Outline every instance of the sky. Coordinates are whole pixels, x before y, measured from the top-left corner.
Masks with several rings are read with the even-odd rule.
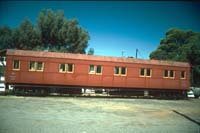
[[[0,26],[8,26],[14,28],[18,26],[25,18],[29,18],[35,26],[37,23],[37,17],[39,13],[42,9],[52,9],[55,13],[59,10],[63,10],[66,18],[71,19],[78,18],[79,25],[88,31],[90,36],[89,45],[86,51],[90,48],[94,48],[95,55],[110,56],[114,56],[121,57],[123,52],[123,56],[126,57],[131,56],[136,57],[136,49],[138,49],[138,58],[145,59],[149,59],[149,54],[157,48],[159,44],[161,39],[165,37],[165,32],[171,28],[179,28],[185,30],[192,30],[196,32],[200,32],[200,2],[174,1],[126,1],[58,1],[8,1],[0,1]]]

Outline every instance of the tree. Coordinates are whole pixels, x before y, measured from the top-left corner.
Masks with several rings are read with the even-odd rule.
[[[94,48],[90,48],[88,52],[88,55],[94,55]]]
[[[4,49],[12,48],[13,46],[12,30],[12,29],[6,26],[0,26],[0,48],[1,50]]]
[[[41,39],[40,32],[35,29],[33,25],[30,21],[29,19],[25,19],[19,26],[18,28],[13,30],[13,41],[15,45],[16,50],[17,49],[20,49],[31,50],[38,45],[41,45]]]
[[[40,29],[42,38],[42,44],[44,48],[48,48],[51,51],[64,51],[72,53],[85,53],[85,49],[87,48],[87,44],[89,39],[89,35],[87,31],[78,26],[78,21],[74,19],[70,20],[64,18],[64,14],[63,11],[59,11],[56,13],[55,13],[51,10],[42,10],[39,15],[38,18],[38,28]]]
[[[186,31],[173,28],[175,29],[171,29],[166,32],[166,37],[160,41],[160,44],[157,49],[150,54],[150,59],[166,60],[177,61],[189,62],[191,65],[191,76],[192,82],[191,80],[192,85],[196,86],[200,86],[200,33],[195,32],[191,31]]]
[[[78,21],[74,19],[70,20],[65,18],[64,16],[64,12],[63,11],[59,11],[56,13],[49,9],[48,10],[44,9],[39,13],[38,17],[38,21],[35,27],[34,26],[29,19],[26,19],[20,23],[19,27],[12,29],[6,26],[0,26],[0,50],[3,49],[14,49],[35,50],[43,50],[47,49],[50,51],[71,52],[69,53],[85,53],[85,49],[87,48],[88,44],[89,37],[89,33],[78,25]]]

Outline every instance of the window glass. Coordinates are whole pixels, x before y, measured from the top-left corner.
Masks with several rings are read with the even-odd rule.
[[[185,78],[185,71],[181,71],[181,78]]]
[[[126,67],[121,67],[121,73],[122,75],[126,75]]]
[[[43,62],[38,62],[37,65],[37,70],[41,70],[39,71],[43,70]]]
[[[164,77],[168,77],[168,70],[164,70]]]
[[[68,69],[66,70],[69,72],[73,72],[73,64],[67,64]]]
[[[14,60],[13,63],[13,69],[20,69],[20,65],[19,62],[20,64],[19,60]]]
[[[60,71],[61,72],[65,72],[65,64],[60,64],[59,72]]]
[[[145,76],[145,70],[146,69],[142,68],[140,70],[140,76]]]
[[[30,61],[29,68],[29,70],[35,70],[35,62],[34,61]]]
[[[94,73],[95,72],[95,68],[94,65],[90,65],[89,69],[89,73]]]
[[[148,68],[146,70],[146,76],[151,76],[151,70],[152,69]]]
[[[116,66],[114,68],[114,74],[119,74],[119,68],[120,67]]]
[[[101,74],[102,72],[102,67],[99,65],[97,65],[96,72],[97,74]]]
[[[170,70],[170,77],[174,77],[174,71],[172,70]]]

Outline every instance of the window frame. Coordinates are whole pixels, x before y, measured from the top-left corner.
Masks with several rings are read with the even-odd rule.
[[[120,68],[120,75],[123,76],[127,76],[127,67],[123,67],[125,66],[121,67]],[[122,74],[122,68],[125,68],[125,74]]]
[[[114,70],[113,68],[114,72],[113,71],[114,75],[115,76],[127,76],[127,67],[125,66],[114,66]],[[125,74],[122,74],[122,68],[125,68]],[[115,73],[115,69],[118,68],[118,73]]]
[[[36,71],[36,61],[29,61],[29,71]],[[34,69],[30,69],[31,62],[35,63],[34,64]]]
[[[163,75],[164,73],[163,78],[175,79],[175,70],[169,69],[165,69]],[[171,70],[173,73],[173,77],[171,77]],[[167,72],[167,76],[165,76],[165,72]]]
[[[74,73],[74,64],[72,63],[68,63],[66,64],[65,65],[65,71],[68,73]],[[72,65],[72,71],[69,71],[69,64]]]
[[[145,77],[145,68],[140,68],[139,73],[140,77]],[[144,70],[144,75],[141,74],[142,70]]]
[[[88,73],[89,74],[91,74],[102,75],[103,71],[103,66],[102,65],[98,65],[90,64],[88,70],[89,68]],[[97,67],[100,66],[101,68],[101,73],[98,73],[97,71]],[[93,66],[94,66],[94,71],[90,71],[90,67]]]
[[[33,71],[42,72],[44,71],[44,62],[42,61],[29,61],[29,71]],[[42,69],[40,71],[38,68],[38,64],[41,63],[42,63]],[[30,69],[31,62],[35,63],[34,64],[34,69]]]
[[[59,63],[59,72],[61,73],[65,73],[66,72],[66,68],[65,63]],[[64,64],[64,72],[61,68],[60,70],[62,64],[63,66]]]
[[[180,79],[186,79],[186,71],[182,71],[180,73]],[[182,72],[184,73],[184,77],[182,77]]]
[[[140,67],[139,72],[140,77],[148,77],[148,78],[152,77],[152,69],[151,68],[141,68]],[[150,75],[147,75],[147,70],[149,69],[150,71]],[[144,75],[141,75],[142,70],[144,70]]]
[[[74,64],[72,63],[59,63],[59,73],[74,73]],[[69,64],[73,65],[72,66],[72,71],[70,71],[68,70],[69,66],[68,68]],[[63,66],[64,64],[64,71],[63,71],[60,69],[62,64]]]
[[[163,74],[163,78],[168,78],[169,76],[169,70],[165,69]],[[168,75],[165,75],[166,74]]]
[[[168,74],[169,78],[173,78],[171,79],[175,78],[175,70],[168,70]],[[173,75],[171,77],[171,71]]]
[[[88,73],[91,74],[95,74],[95,69],[95,65],[91,64],[90,63]],[[93,66],[94,68],[94,70],[92,71],[90,71],[91,66]]]
[[[152,77],[152,69],[151,68],[146,68],[145,71],[145,76],[148,77]],[[150,71],[150,75],[147,75],[147,70],[149,69]]]
[[[114,76],[120,76],[121,67],[119,66],[114,66]],[[115,71],[115,68],[118,68],[118,73],[116,75]]]
[[[103,68],[102,65],[96,65],[96,70],[95,68],[96,72],[95,70],[96,75],[102,75]],[[98,66],[100,66],[101,70],[101,72],[99,74],[97,71]]]
[[[21,70],[20,69],[20,60],[15,59],[14,61],[13,59],[12,66],[12,70],[17,71]],[[18,68],[15,68],[15,61],[18,61]]]
[[[36,66],[36,71],[41,72],[45,71],[44,70],[44,62],[40,61],[36,61],[38,62],[35,62]],[[38,68],[38,64],[41,63],[42,63],[42,69],[40,71]]]

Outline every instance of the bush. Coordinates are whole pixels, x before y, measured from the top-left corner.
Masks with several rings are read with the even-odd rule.
[[[13,95],[13,93],[14,95],[13,90],[5,90],[4,95]]]

